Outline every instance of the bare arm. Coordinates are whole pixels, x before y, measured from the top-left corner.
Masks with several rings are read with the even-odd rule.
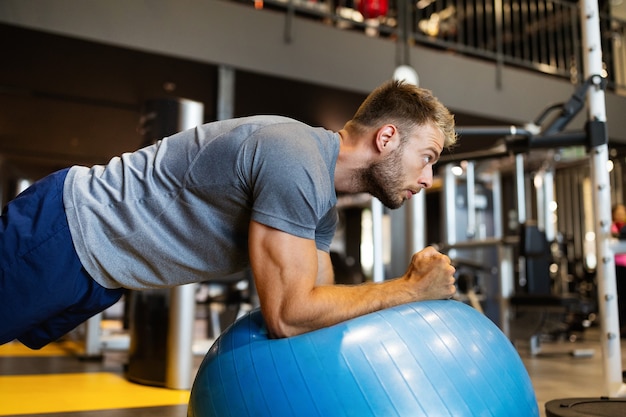
[[[428,248],[414,255],[408,270],[402,277],[380,283],[368,283],[352,286],[333,285],[332,265],[328,254],[317,250],[314,240],[300,238],[252,221],[250,227],[249,246],[252,269],[260,300],[262,312],[271,334],[275,337],[287,337],[329,326],[371,312],[412,301],[448,298],[454,294],[454,269],[450,264],[449,258],[432,248]]]

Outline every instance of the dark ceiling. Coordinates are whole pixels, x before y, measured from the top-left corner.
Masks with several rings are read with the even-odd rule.
[[[218,69],[216,65],[163,56],[0,24],[0,50],[3,54],[0,69],[0,154],[4,175],[33,178],[67,165],[103,163],[116,154],[137,149],[143,143],[138,128],[141,107],[146,100],[165,97],[180,97],[203,102],[206,121],[216,120],[216,93]],[[250,72],[236,71],[234,109],[234,117],[256,114],[281,114],[315,125],[337,130],[350,118],[365,95],[357,92],[339,90],[292,80],[287,80]],[[456,152],[486,148],[494,142],[494,138],[473,137],[461,140]],[[457,125],[464,126],[503,124],[507,123],[456,113]]]

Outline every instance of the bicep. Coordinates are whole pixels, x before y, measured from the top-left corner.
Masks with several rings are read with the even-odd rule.
[[[316,248],[315,241],[298,237],[264,225],[257,222],[252,221],[250,225],[249,242],[250,261],[263,314],[271,333],[276,336],[284,336],[291,321],[298,319],[293,316],[298,309],[303,307],[304,302],[316,285],[323,285],[332,283],[332,267],[330,263],[330,257]]]

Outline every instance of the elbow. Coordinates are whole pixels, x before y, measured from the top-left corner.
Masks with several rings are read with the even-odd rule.
[[[268,337],[272,339],[278,339],[292,337],[304,333],[304,331],[296,326],[292,325],[282,317],[279,315],[263,314],[267,329],[268,333]]]
[[[278,339],[291,337],[300,334],[294,330],[291,326],[289,326],[282,322],[270,322],[266,320],[266,324],[268,333],[268,337],[272,339]]]

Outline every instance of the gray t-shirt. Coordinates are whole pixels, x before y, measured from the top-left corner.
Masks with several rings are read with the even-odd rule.
[[[207,124],[171,136],[143,149],[114,158],[106,165],[70,168],[64,187],[64,203],[72,238],[79,258],[87,271],[97,282],[108,288],[123,287],[134,289],[166,287],[221,278],[249,267],[248,232],[250,219],[302,238],[315,239],[318,250],[328,251],[337,223],[334,171],[339,149],[339,134],[320,128],[313,128],[291,119],[275,116],[257,116]]]

